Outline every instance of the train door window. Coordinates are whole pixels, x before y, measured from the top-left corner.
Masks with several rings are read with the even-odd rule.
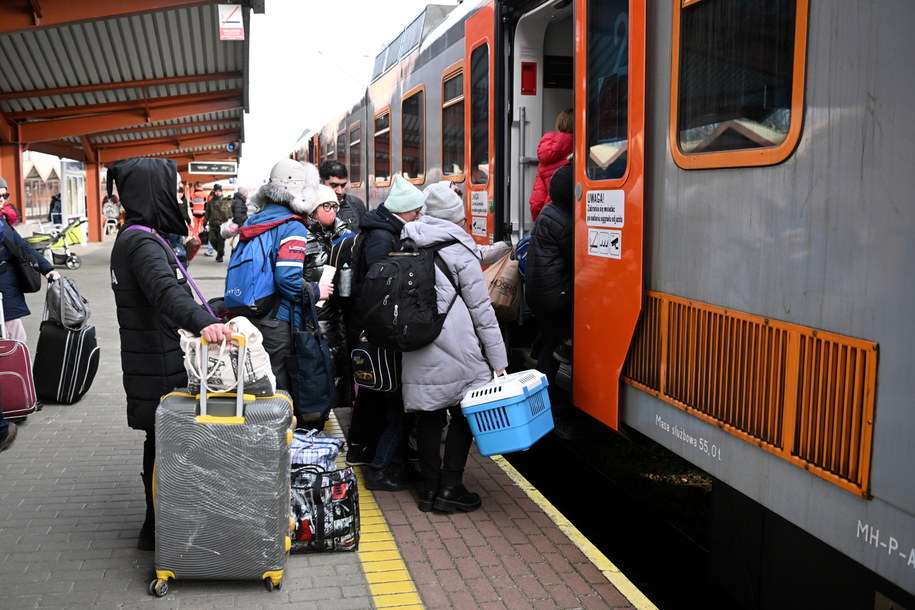
[[[588,17],[587,80],[588,84],[586,145],[588,152],[586,168],[588,176],[591,180],[613,180],[623,178],[627,165],[628,136],[629,40],[629,0],[589,0],[587,10]]]
[[[444,175],[453,178],[463,176],[464,151],[464,101],[463,88],[464,84],[463,71],[459,69],[457,73],[451,73],[444,78],[442,88],[442,171]]]
[[[411,181],[422,182],[424,174],[424,90],[420,89],[405,97],[402,102],[402,113],[401,168],[404,177]]]
[[[357,185],[362,182],[361,171],[361,127],[360,123],[355,123],[350,127],[349,136],[349,180],[352,185]]]
[[[727,0],[681,0],[674,12],[673,69],[671,91],[670,144],[673,157],[679,166],[687,169],[775,164],[785,160],[797,144],[801,130],[806,44],[807,0],[745,0],[738,2]]]
[[[374,157],[374,180],[376,185],[381,186],[385,186],[389,184],[391,180],[391,139],[390,116],[390,109],[388,108],[376,115],[374,121],[374,137],[373,141]]]
[[[346,133],[345,128],[340,130],[337,134],[336,144],[336,148],[337,160],[346,165]]]
[[[470,75],[470,117],[471,139],[470,143],[471,163],[470,171],[472,184],[486,184],[489,179],[489,79],[489,47],[484,44],[474,49],[471,54]]]

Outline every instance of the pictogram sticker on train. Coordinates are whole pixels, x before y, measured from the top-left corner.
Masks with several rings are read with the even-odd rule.
[[[487,234],[487,218],[483,217],[472,217],[472,235],[485,237]]]
[[[623,190],[607,190],[603,191],[589,191],[586,195],[586,225],[615,228],[623,228],[625,223],[625,196]]]
[[[621,258],[621,231],[601,229],[589,229],[588,236],[588,254],[592,256],[619,259]]]
[[[488,194],[486,191],[471,191],[471,214],[474,216],[485,216],[488,212],[488,204],[487,206]]]

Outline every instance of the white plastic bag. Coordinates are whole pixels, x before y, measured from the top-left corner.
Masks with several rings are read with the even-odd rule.
[[[224,221],[220,226],[220,233],[223,238],[228,239],[232,238],[238,233],[239,227],[232,219]]]
[[[188,387],[191,394],[205,391],[209,393],[222,392],[234,392],[239,384],[235,372],[239,370],[238,361],[238,346],[233,342],[224,341],[207,345],[207,354],[206,379],[201,380],[201,376],[198,353],[201,348],[201,339],[188,331],[179,328],[181,350],[185,353],[184,363],[188,376]],[[276,390],[276,379],[271,367],[269,356],[264,348],[262,333],[245,317],[234,317],[227,324],[232,330],[245,336],[246,344],[244,367],[244,393],[259,396],[272,396]]]

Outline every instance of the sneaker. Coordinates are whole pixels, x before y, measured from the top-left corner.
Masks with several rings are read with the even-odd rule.
[[[348,465],[353,466],[370,464],[373,457],[373,452],[365,445],[351,443],[347,452],[345,460]]]
[[[213,256],[215,251],[209,250],[205,252],[204,251],[204,256],[209,257]]]
[[[479,495],[473,492],[468,491],[461,483],[455,486],[443,488],[439,491],[434,500],[433,505],[434,509],[443,512],[450,513],[458,511],[467,512],[471,512],[477,510],[481,505],[481,499]]]
[[[572,364],[572,345],[564,342],[562,342],[557,346],[553,352],[553,357],[561,363]]]
[[[16,437],[18,432],[18,428],[15,423],[10,422],[8,425],[7,435],[4,439],[0,440],[0,451],[3,451],[9,448],[13,443]]]
[[[222,256],[217,256],[217,258],[215,260],[216,263],[220,263],[224,262]]]

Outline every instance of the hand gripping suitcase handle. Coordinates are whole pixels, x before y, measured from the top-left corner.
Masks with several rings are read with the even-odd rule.
[[[235,418],[243,418],[244,412],[244,365],[246,354],[246,335],[239,333],[232,333],[231,341],[235,342],[238,346],[238,354],[236,360],[236,374],[237,384],[235,396],[236,400]],[[201,335],[200,340],[200,349],[198,350],[199,368],[201,375],[200,417],[207,417],[207,397],[231,397],[232,393],[207,393],[204,381],[208,375],[208,365],[207,348],[209,342]]]

